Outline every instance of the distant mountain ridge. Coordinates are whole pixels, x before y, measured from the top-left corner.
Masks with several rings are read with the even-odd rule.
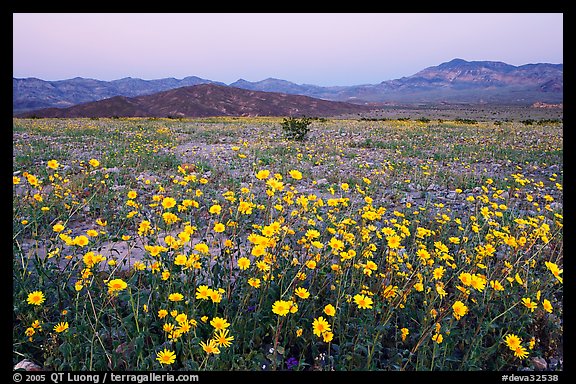
[[[26,112],[17,116],[24,117],[177,117],[244,116],[289,116],[298,117],[303,116],[324,117],[350,113],[368,112],[372,107],[363,105],[317,99],[306,96],[271,92],[255,91],[222,85],[212,84],[198,84],[198,85],[183,87],[147,95],[134,97],[116,96],[106,99],[77,105],[65,108],[49,108]]]
[[[559,103],[563,102],[563,64],[551,64],[545,63],[514,66],[502,62],[484,61],[474,61],[470,62],[460,59],[455,59],[434,67],[429,67],[411,76],[383,82],[374,87],[373,91],[366,97],[371,101],[422,102],[475,103],[512,104],[529,105],[538,101],[542,102]]]
[[[273,92],[308,96],[321,99],[366,104],[398,103],[402,104],[425,103],[450,103],[531,105],[536,102],[555,103],[563,103],[563,64],[540,63],[517,66],[495,61],[468,61],[461,59],[454,59],[439,65],[426,68],[413,75],[379,83],[349,86],[333,86],[327,87],[308,84],[298,84],[285,80],[270,78],[255,82],[240,79],[227,86],[256,91]],[[56,81],[46,81],[34,78],[18,79],[13,77],[13,114],[48,107],[62,108],[82,103],[118,96],[134,97],[187,86],[202,84],[227,85],[220,82],[190,76],[180,80],[172,78],[153,80],[127,78],[111,81],[78,78]]]
[[[202,84],[209,84],[226,85],[222,83],[194,76],[190,76],[182,79],[168,78],[153,80],[144,80],[137,78],[126,77],[118,80],[106,81],[77,77],[70,80],[46,81],[35,78],[18,79],[13,77],[13,112],[17,113],[45,108],[64,108],[83,103],[101,100],[116,96],[123,96],[132,97],[150,94],[181,87]]]

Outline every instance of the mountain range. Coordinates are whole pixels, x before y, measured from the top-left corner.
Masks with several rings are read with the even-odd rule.
[[[252,82],[241,79],[228,85],[223,83],[192,76],[181,79],[169,78],[153,80],[144,80],[130,77],[112,81],[104,81],[77,77],[69,80],[47,81],[35,78],[13,78],[13,115],[48,108],[67,108],[80,104],[114,98],[107,106],[124,103],[124,107],[136,112],[136,104],[143,103],[147,105],[146,109],[168,112],[169,106],[151,107],[151,99],[143,102],[139,97],[159,93],[157,100],[174,99],[175,94],[164,94],[165,91],[204,84],[214,85],[211,95],[225,94],[224,89],[230,87],[237,97],[263,97],[259,94],[239,93],[236,89],[292,95],[305,96],[326,101],[335,101],[348,103],[376,107],[385,105],[430,104],[438,103],[465,104],[530,105],[537,102],[550,103],[563,103],[563,64],[540,63],[517,66],[495,61],[470,61],[455,59],[436,66],[426,68],[411,76],[379,83],[349,86],[331,86],[327,87],[308,84],[297,84],[285,80],[270,78],[260,81]],[[239,108],[235,113],[260,114],[273,113],[274,107],[267,112]],[[172,108],[170,112],[182,115],[187,113]],[[185,89],[181,94],[191,96],[194,92]],[[222,104],[210,113],[222,112]],[[303,110],[304,106],[293,105],[289,108]],[[198,109],[202,101],[198,99],[194,108]],[[252,103],[245,99],[241,104],[245,106]],[[205,105],[206,112],[215,105]],[[253,106],[262,104],[252,101]],[[227,110],[234,110],[229,104]],[[342,107],[346,104],[336,104]]]
[[[347,113],[357,113],[366,112],[374,108],[370,106],[334,101],[323,100],[301,95],[291,95],[283,93],[255,91],[222,85],[212,84],[200,84],[192,86],[188,86],[136,97],[116,96],[102,100],[77,105],[65,108],[48,108],[24,113],[16,116],[28,117],[174,117],[245,116],[308,116],[321,117],[337,115]]]

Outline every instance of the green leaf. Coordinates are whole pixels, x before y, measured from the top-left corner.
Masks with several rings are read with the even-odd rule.
[[[141,351],[142,353],[144,346],[145,339],[144,341],[144,336],[139,336],[134,339],[135,351],[136,355],[140,355]]]
[[[65,356],[71,354],[72,348],[71,350],[71,345],[67,342],[63,342],[59,347],[59,351]]]

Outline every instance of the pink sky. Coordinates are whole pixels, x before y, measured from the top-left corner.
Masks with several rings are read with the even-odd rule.
[[[150,79],[195,76],[228,84],[242,78],[249,81],[258,81],[272,76],[300,84],[331,85],[373,84],[414,74],[420,70],[454,59],[500,61],[515,65],[534,63],[563,63],[563,13],[412,13],[398,14],[376,13],[270,13],[209,14],[131,13],[110,14],[102,13],[14,13],[13,18],[13,76],[58,80],[80,76],[102,80],[111,80],[127,77]]]

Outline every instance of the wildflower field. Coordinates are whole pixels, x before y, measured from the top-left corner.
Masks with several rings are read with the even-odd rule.
[[[13,363],[28,359],[49,370],[403,370],[412,371],[562,369],[563,349],[563,128],[561,120],[542,122],[408,119],[314,119],[305,141],[287,140],[280,127],[282,118],[238,118],[188,119],[136,118],[64,119],[13,119]]]

